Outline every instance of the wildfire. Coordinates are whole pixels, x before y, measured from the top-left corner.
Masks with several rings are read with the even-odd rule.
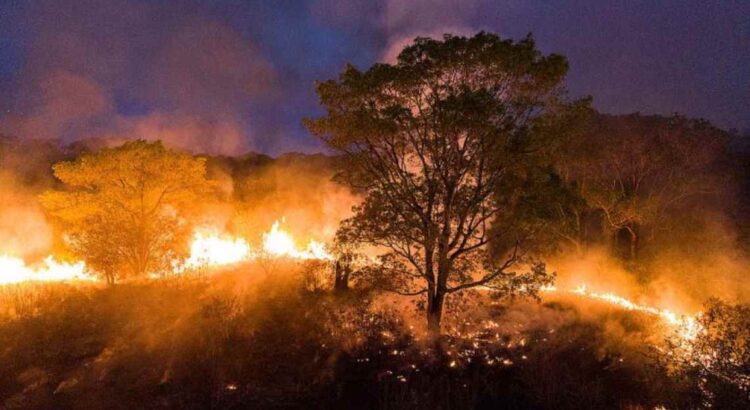
[[[222,237],[216,234],[206,234],[199,232],[195,232],[190,248],[191,250],[190,255],[183,263],[176,266],[175,270],[179,272],[189,268],[196,268],[204,266],[219,266],[235,264],[252,259],[252,254],[251,249],[248,243],[242,238],[234,238]]]
[[[323,244],[314,240],[310,240],[306,248],[301,250],[297,248],[295,242],[290,234],[280,228],[280,223],[278,220],[274,222],[270,231],[263,234],[263,251],[272,256],[277,257],[287,257],[297,259],[312,259],[331,260],[332,256],[326,251]]]
[[[693,315],[678,314],[670,310],[636,303],[630,300],[612,293],[602,293],[590,291],[585,284],[569,290],[561,290],[554,286],[547,286],[540,288],[544,292],[566,292],[581,296],[590,299],[594,299],[618,306],[626,310],[636,311],[659,317],[664,322],[676,330],[679,337],[683,340],[688,342],[694,340],[700,333],[702,329],[697,319],[699,318],[701,313]]]
[[[188,258],[172,263],[175,273],[180,273],[190,269],[204,268],[217,268],[255,260],[259,258],[285,258],[301,260],[315,259],[329,260],[333,258],[326,250],[322,243],[311,239],[303,249],[298,247],[292,235],[280,227],[283,220],[277,220],[268,232],[262,234],[261,251],[254,250],[244,238],[225,235],[199,229],[194,233]],[[0,285],[34,281],[98,281],[96,277],[88,272],[84,262],[67,263],[58,261],[52,256],[48,256],[39,267],[29,267],[22,258],[6,255],[0,255]]]
[[[98,279],[87,273],[83,262],[70,263],[57,261],[54,257],[48,256],[39,267],[29,267],[22,258],[6,255],[0,255],[0,285],[5,285],[33,281],[43,282],[58,281],[94,281]]]
[[[199,230],[195,232],[191,246],[190,256],[184,261],[175,263],[175,271],[179,273],[186,270],[204,267],[214,268],[252,261],[261,258],[285,258],[303,260],[312,259],[331,260],[332,256],[326,251],[323,244],[314,240],[310,240],[305,248],[298,248],[292,235],[281,228],[282,219],[274,222],[270,230],[262,234],[262,238],[260,250],[254,250],[245,239],[221,235],[214,233],[208,234]]]
[[[300,248],[292,235],[281,227],[283,219],[274,222],[269,231],[262,234],[260,248],[255,251],[244,238],[211,233],[205,230],[197,230],[194,234],[190,247],[190,257],[173,264],[175,272],[180,273],[190,269],[203,268],[217,268],[251,261],[261,258],[286,258],[300,260],[316,259],[321,260],[332,260],[333,256],[328,253],[323,244],[311,239],[306,247]],[[0,255],[0,285],[11,284],[30,281],[97,281],[96,277],[87,272],[84,262],[69,263],[57,261],[53,256],[49,256],[38,267],[29,267],[22,258],[6,255]],[[608,303],[627,310],[640,312],[655,316],[676,330],[681,339],[688,342],[694,340],[702,330],[697,320],[700,314],[692,315],[679,314],[669,310],[637,303],[613,293],[603,293],[591,291],[585,284],[573,289],[559,289],[554,286],[546,286],[540,289],[545,293],[564,292]]]

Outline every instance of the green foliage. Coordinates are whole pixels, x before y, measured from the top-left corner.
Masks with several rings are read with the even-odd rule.
[[[561,179],[555,170],[550,167],[529,167],[525,172],[506,179],[498,190],[497,200],[502,206],[503,212],[499,214],[492,229],[504,230],[496,233],[496,239],[491,245],[491,251],[497,255],[502,255],[512,249],[516,242],[522,242],[525,249],[536,255],[550,255],[563,248],[562,243],[572,245],[574,249],[580,251],[582,241],[580,237],[581,216],[586,210],[586,202],[571,185]],[[571,247],[563,247],[567,250]]]
[[[112,283],[117,277],[161,272],[169,268],[170,261],[186,250],[185,242],[189,233],[189,222],[184,218],[197,208],[197,200],[209,191],[210,185],[206,179],[204,159],[167,149],[159,142],[139,141],[127,142],[121,146],[83,155],[74,161],[60,162],[53,167],[55,176],[64,184],[64,190],[48,191],[41,196],[41,202],[66,235],[66,242],[74,254]]]
[[[750,305],[742,304],[733,305],[717,299],[711,299],[706,303],[705,310],[697,320],[701,329],[696,338],[685,345],[684,343],[676,344],[671,346],[669,359],[678,358],[679,370],[689,375],[689,379],[695,384],[696,390],[702,392],[704,401],[709,407],[722,408],[746,408],[750,403]]]
[[[391,277],[386,288],[406,294],[427,293],[431,326],[438,322],[444,295],[478,285],[494,285],[507,290],[500,282],[513,282],[517,274],[512,270],[524,264],[521,236],[511,237],[512,247],[499,256],[486,251],[490,245],[524,229],[524,225],[534,223],[517,206],[513,214],[505,206],[519,196],[528,178],[522,178],[548,156],[560,118],[567,118],[562,83],[568,67],[564,56],[540,54],[530,36],[516,43],[485,32],[469,38],[446,35],[441,41],[420,37],[402,51],[395,64],[376,64],[364,73],[348,65],[338,79],[319,83],[316,90],[327,113],[326,117],[305,120],[306,126],[348,162],[342,178],[366,197],[343,227],[360,242],[385,249],[379,270]],[[549,276],[522,288],[531,293],[541,284],[549,281]]]

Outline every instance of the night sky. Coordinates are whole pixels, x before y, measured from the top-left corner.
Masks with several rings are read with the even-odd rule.
[[[320,145],[300,125],[301,118],[321,113],[314,92],[314,80],[334,78],[348,61],[363,69],[377,61],[391,61],[401,46],[417,35],[470,34],[479,30],[492,31],[505,37],[520,38],[532,32],[541,51],[565,54],[571,66],[567,84],[572,96],[593,95],[595,108],[607,113],[678,113],[707,119],[722,128],[750,129],[750,1],[623,1],[581,0],[565,1],[413,0],[207,1],[71,0],[38,1],[0,0],[0,133],[67,141],[98,137],[159,138],[190,150],[229,154],[252,150],[273,154],[288,151],[318,152]]]

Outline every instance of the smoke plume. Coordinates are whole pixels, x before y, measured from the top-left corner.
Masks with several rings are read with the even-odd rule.
[[[30,2],[20,14],[21,25],[27,28],[28,43],[24,48],[23,66],[16,75],[8,114],[0,118],[0,132],[27,138],[59,139],[65,142],[97,137],[161,139],[174,146],[198,152],[231,154],[253,148],[253,121],[248,107],[270,97],[275,79],[274,69],[249,38],[193,1],[180,1],[159,5],[135,0],[75,1],[62,3],[42,0]]]

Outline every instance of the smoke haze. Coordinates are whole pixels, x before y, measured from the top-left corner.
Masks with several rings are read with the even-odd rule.
[[[0,132],[27,138],[51,138],[67,142],[89,137],[160,138],[195,152],[237,154],[250,149],[273,155],[291,151],[314,152],[323,147],[304,130],[299,119],[319,114],[313,82],[334,77],[348,61],[363,69],[377,61],[392,61],[401,47],[416,36],[439,36],[447,32],[466,35],[483,29],[518,39],[532,32],[541,51],[565,54],[572,65],[568,83],[573,96],[592,94],[598,110],[614,113],[645,112],[667,115],[676,112],[709,119],[721,128],[750,128],[746,96],[750,88],[746,17],[750,12],[747,3],[683,2],[611,5],[589,0],[538,3],[478,0],[402,1],[325,0],[258,2],[184,0],[160,2],[138,0],[70,1],[29,0],[2,4],[0,19]]]
[[[10,114],[3,118],[1,130],[7,134],[46,139],[60,139],[65,142],[95,137],[160,139],[174,146],[196,152],[219,153],[237,153],[253,148],[253,122],[249,115],[249,105],[269,98],[275,78],[274,68],[252,42],[221,20],[200,12],[200,7],[192,2],[172,2],[160,5],[132,0],[81,1],[74,2],[34,1],[20,14],[29,37],[24,61],[12,93]]]

